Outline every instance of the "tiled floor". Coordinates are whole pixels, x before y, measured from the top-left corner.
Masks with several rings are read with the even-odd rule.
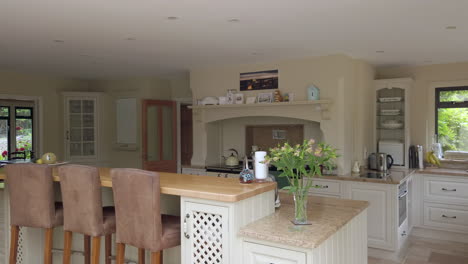
[[[409,248],[404,259],[401,263],[397,263],[397,262],[369,257],[368,264],[468,264],[468,244],[463,243],[453,242],[409,236]]]

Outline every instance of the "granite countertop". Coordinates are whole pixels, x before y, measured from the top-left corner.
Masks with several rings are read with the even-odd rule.
[[[365,201],[350,200],[333,198],[313,196],[309,196],[308,205],[308,218],[313,225],[295,226],[291,221],[294,215],[294,206],[291,196],[283,193],[280,194],[282,204],[280,208],[276,209],[275,213],[254,222],[244,227],[239,231],[239,235],[243,237],[261,240],[296,247],[312,249],[317,247],[334,234],[342,227],[368,207],[369,203]]]
[[[396,168],[390,170],[390,175],[384,178],[371,178],[361,177],[362,173],[366,173],[370,170],[365,169],[361,171],[361,174],[357,174],[351,173],[343,175],[326,175],[319,177],[314,178],[316,179],[322,179],[339,180],[350,181],[369,182],[373,183],[392,184],[399,184],[405,181],[410,175],[416,171],[415,169],[404,169]]]
[[[416,172],[418,173],[425,174],[444,175],[451,176],[455,176],[468,177],[468,173],[467,170],[461,169],[440,168],[437,167],[428,167],[426,168],[417,170]]]

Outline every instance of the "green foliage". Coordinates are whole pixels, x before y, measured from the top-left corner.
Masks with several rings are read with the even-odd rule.
[[[468,151],[468,108],[439,108],[438,113],[438,140],[442,145],[444,151],[453,150]],[[443,102],[462,102],[468,99],[468,90],[464,90],[460,91],[445,91],[440,93],[440,100]]]
[[[330,169],[334,166],[334,161],[338,156],[335,149],[329,145],[324,143],[315,144],[315,142],[312,138],[311,140],[304,140],[303,144],[298,144],[295,146],[290,146],[287,142],[282,146],[270,149],[269,154],[266,156],[265,163],[275,165],[278,170],[283,172],[278,177],[287,177],[289,184],[290,185],[283,188],[291,193],[306,195],[308,191],[312,186],[312,182],[311,178],[317,175],[321,175],[321,166]]]

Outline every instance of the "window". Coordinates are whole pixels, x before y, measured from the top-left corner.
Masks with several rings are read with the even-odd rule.
[[[453,87],[437,88],[435,97],[436,105],[435,109],[436,121],[435,128],[438,142],[442,144],[443,151],[468,151],[468,86],[464,86],[462,87]]]
[[[33,134],[33,118],[34,114],[33,109],[34,103],[27,101],[1,100],[0,101],[0,160],[4,160],[8,159],[10,153],[18,151],[25,152],[27,158],[32,158],[33,148],[34,144],[33,139],[34,139]]]

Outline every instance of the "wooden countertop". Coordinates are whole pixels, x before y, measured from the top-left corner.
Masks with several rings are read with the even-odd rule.
[[[221,178],[209,176],[190,175],[173,173],[159,172],[160,176],[161,193],[171,195],[211,200],[225,202],[236,202],[275,189],[276,183],[272,182],[248,184],[240,184],[238,179],[226,178]],[[99,168],[101,180],[101,185],[104,187],[112,187],[112,180],[110,176],[110,168]],[[6,175],[3,169],[0,169],[0,180],[6,178]],[[60,181],[55,168],[53,172],[54,177],[54,181]]]

